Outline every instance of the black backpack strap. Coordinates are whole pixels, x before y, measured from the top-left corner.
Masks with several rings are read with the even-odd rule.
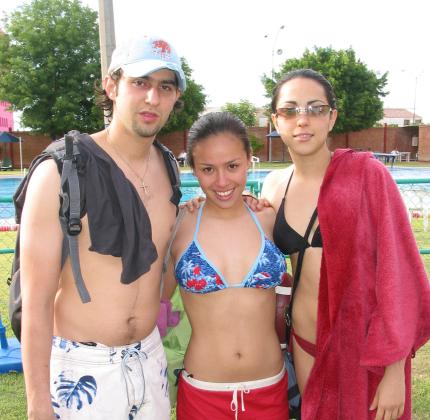
[[[178,207],[182,194],[180,190],[180,174],[178,164],[175,157],[171,151],[165,146],[156,140],[153,144],[161,151],[168,174],[172,189],[172,195],[170,201],[176,206],[178,215]]]
[[[73,141],[75,136],[73,131],[65,135],[65,151],[61,176],[61,182],[60,195],[62,199],[62,205],[60,211],[60,221],[63,232],[64,238],[67,239],[68,247],[63,243],[62,265],[63,265],[68,253],[70,256],[72,269],[76,286],[82,302],[87,303],[91,301],[88,291],[86,287],[81,273],[78,243],[78,236],[82,229],[80,217],[81,208],[80,191],[76,157],[79,153],[76,147],[74,148]]]
[[[303,248],[299,251],[298,258],[293,283],[290,301],[285,315],[286,323],[286,340],[287,346],[290,341],[291,330],[292,324],[292,311],[294,296],[298,286],[300,278],[303,261],[305,250],[307,248]],[[317,217],[317,208],[315,208],[310,221],[306,230],[304,237],[304,241],[307,243],[311,231]]]

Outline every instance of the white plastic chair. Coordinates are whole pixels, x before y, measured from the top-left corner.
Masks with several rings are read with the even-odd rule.
[[[256,163],[260,163],[260,158],[257,157],[257,156],[253,156],[251,157],[252,171],[255,171],[255,165]]]

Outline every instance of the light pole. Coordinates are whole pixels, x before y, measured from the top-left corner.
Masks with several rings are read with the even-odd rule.
[[[282,24],[277,30],[272,47],[271,52],[271,76],[272,82],[274,79],[274,61],[275,49],[276,45],[279,35],[280,31],[284,29],[286,27]],[[269,136],[268,159],[270,163],[272,160],[272,138],[270,135],[272,132],[272,126],[270,118],[269,119]],[[276,54],[280,55],[283,53],[282,49],[278,49]],[[263,37],[268,38],[269,38],[269,34],[267,34]]]
[[[415,121],[416,107],[417,87],[418,79],[418,75],[416,75],[415,78],[414,95],[413,113],[412,125],[415,125]]]
[[[107,72],[113,51],[116,45],[115,36],[114,11],[113,8],[113,0],[99,0],[99,33],[100,49],[101,67],[102,81]],[[105,115],[104,119],[105,127],[109,126],[109,120]]]
[[[102,79],[106,75],[111,59],[112,54],[115,47],[116,46],[115,35],[114,12],[113,7],[113,0],[99,0],[99,31],[100,47],[101,63]]]
[[[422,70],[417,73],[411,73],[415,75],[414,88],[414,93],[413,106],[413,110],[412,125],[415,125],[416,113],[416,107],[417,93],[418,79],[421,74],[422,76],[423,70]],[[400,72],[404,73],[408,73],[409,72],[405,69],[401,69]]]
[[[284,29],[286,27],[283,25],[281,25],[277,30],[272,47],[271,54],[271,73],[272,81],[274,78],[274,59],[276,43],[278,39],[280,31]],[[276,51],[278,55],[281,55],[283,53],[283,49],[279,49]],[[269,35],[267,34],[263,37],[268,38],[269,38]]]

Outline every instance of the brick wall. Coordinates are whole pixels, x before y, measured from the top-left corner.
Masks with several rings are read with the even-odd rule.
[[[48,136],[33,134],[26,132],[13,132],[14,135],[22,138],[22,144],[23,166],[27,168],[35,156],[41,153],[52,141],[50,137]],[[14,168],[20,168],[20,156],[19,143],[11,143],[11,158]]]
[[[375,152],[390,152],[394,149],[405,152],[411,152],[411,159],[415,158],[417,154],[420,161],[430,162],[430,125],[423,125],[418,127],[379,127],[346,134],[337,134],[329,137],[329,146],[331,150],[348,147],[354,149],[369,150]],[[22,137],[23,166],[28,167],[32,159],[44,149],[51,141],[49,137],[41,135],[35,135],[25,132],[13,132],[18,137]],[[177,157],[186,147],[187,131],[181,131],[159,136],[159,140],[169,148]],[[252,153],[263,161],[268,161],[269,155],[269,142],[266,137],[269,128],[263,127],[248,128],[248,133],[254,135],[264,143],[262,150]],[[286,162],[291,160],[288,150],[283,143],[280,137],[272,137],[272,161]],[[19,143],[10,143],[12,161],[15,168],[20,167],[19,148]],[[419,136],[418,146],[412,146],[412,136]]]
[[[418,151],[418,147],[412,145],[412,136],[419,136],[419,127],[377,127],[355,132],[332,135],[329,140],[329,146],[331,150],[348,147],[354,149],[366,150],[376,152],[389,153],[394,150],[405,152],[411,152],[411,157],[415,158]]]
[[[420,126],[419,129],[419,139],[418,156],[419,160],[425,162],[430,162],[430,125],[425,125],[427,126]]]
[[[162,135],[157,137],[159,141],[171,150],[176,157],[182,152],[186,150],[186,143],[187,131],[180,131]]]
[[[13,132],[14,135],[22,138],[23,167],[28,167],[34,157],[41,153],[51,142],[50,136],[48,136],[33,134],[26,132]],[[180,152],[184,150],[186,132],[175,132],[159,137],[159,140],[169,148],[171,149],[175,156],[178,156]],[[11,143],[10,148],[10,152],[14,168],[20,168],[20,160],[19,143]]]
[[[430,130],[430,126],[422,126],[420,127],[382,127],[371,128],[357,132],[353,132],[346,134],[337,134],[330,137],[328,143],[331,150],[347,147],[360,150],[367,150],[375,152],[390,152],[394,150],[405,152],[411,152],[411,159],[416,158],[418,151],[418,147],[412,145],[412,136],[419,136],[419,145],[421,142],[423,127],[429,127],[426,133]],[[287,162],[291,160],[288,150],[279,137],[272,137],[272,161],[276,161]],[[268,146],[268,140],[263,152],[257,153],[262,161],[268,161],[269,157]],[[428,148],[428,152],[426,159],[430,162],[430,138],[427,136]],[[424,161],[424,155],[419,154],[419,159]]]
[[[184,150],[186,150],[186,140],[187,132],[175,132],[159,136],[157,138],[177,156]],[[257,151],[253,151],[253,155],[259,157],[261,161],[267,161],[269,156],[268,147],[268,141],[266,137],[268,133],[268,127],[252,127],[247,129],[248,135],[254,135],[263,142],[263,147]],[[288,151],[279,137],[272,138],[272,161],[291,161]]]

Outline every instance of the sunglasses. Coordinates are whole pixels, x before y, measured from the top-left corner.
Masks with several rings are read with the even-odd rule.
[[[319,117],[324,116],[330,113],[333,109],[328,105],[309,105],[304,108],[296,107],[292,107],[278,108],[276,111],[276,115],[287,119],[291,119],[297,116],[302,113],[307,115],[311,117]]]

